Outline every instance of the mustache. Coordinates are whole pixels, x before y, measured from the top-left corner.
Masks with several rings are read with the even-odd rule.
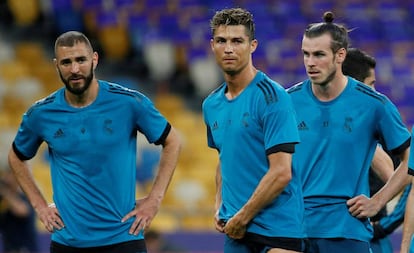
[[[70,76],[69,75],[68,80],[80,79],[79,78],[85,79],[85,76],[76,74],[74,74]]]

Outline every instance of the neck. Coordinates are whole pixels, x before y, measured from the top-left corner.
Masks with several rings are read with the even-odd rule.
[[[252,66],[251,68],[246,69],[238,74],[234,75],[225,74],[225,80],[227,84],[227,88],[226,95],[229,99],[232,99],[236,97],[247,87],[257,74],[258,70]]]
[[[69,92],[66,88],[65,93],[65,98],[68,103],[72,106],[76,108],[83,108],[88,106],[94,102],[96,98],[98,93],[99,87],[97,80],[93,79],[95,80],[92,80],[91,84],[87,90],[80,94],[76,94]]]
[[[313,93],[317,99],[318,98],[320,101],[327,102],[333,100],[340,95],[345,88],[347,84],[347,77],[343,75],[339,77],[334,79],[328,83],[324,85],[320,85],[314,84],[312,82],[312,89]]]

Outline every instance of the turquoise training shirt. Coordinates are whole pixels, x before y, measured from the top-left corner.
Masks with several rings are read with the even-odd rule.
[[[299,142],[298,134],[293,106],[290,98],[284,89],[277,83],[259,71],[249,85],[235,98],[231,100],[227,99],[225,95],[227,84],[223,84],[209,95],[203,102],[203,111],[205,123],[207,127],[208,146],[219,151],[222,179],[222,203],[219,213],[220,219],[229,220],[246,203],[269,168],[267,156],[272,153],[279,152],[293,152],[295,144]],[[257,215],[247,226],[247,232],[254,233],[270,237],[282,237],[303,238],[303,202],[300,187],[295,171],[293,171],[292,180],[278,197],[262,210]]]
[[[55,230],[52,234],[52,240],[68,246],[79,247],[91,247],[109,245],[132,240],[143,239],[142,231],[138,236],[128,234],[135,216],[122,224],[121,218],[134,209],[136,198],[136,175],[137,131],[142,132],[150,143],[162,143],[170,130],[170,126],[166,119],[157,111],[150,99],[138,92],[106,81],[99,81],[99,90],[96,100],[89,106],[82,108],[73,108],[64,99],[64,87],[44,99],[37,102],[25,113],[13,145],[15,151],[20,158],[26,160],[31,159],[36,153],[41,143],[47,142],[49,150],[51,174],[53,185],[53,200],[59,211],[65,226],[62,230]]]
[[[340,95],[332,101],[322,102],[312,94],[310,80],[306,80],[288,89],[295,107],[301,141],[293,157],[293,166],[298,168],[303,186],[303,193],[305,204],[305,222],[307,236],[315,238],[345,238],[365,241],[369,241],[372,236],[372,228],[368,219],[359,219],[354,217],[349,213],[346,201],[351,198],[361,194],[369,196],[369,188],[368,177],[369,169],[379,138],[383,138],[387,149],[396,152],[409,146],[410,134],[404,125],[397,109],[391,101],[384,95],[377,92],[352,78],[348,77],[347,85]]]

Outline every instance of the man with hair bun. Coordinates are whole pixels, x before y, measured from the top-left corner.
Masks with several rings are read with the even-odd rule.
[[[346,57],[349,41],[347,28],[343,25],[334,23],[334,16],[332,12],[326,12],[323,17],[323,22],[310,24],[303,34],[302,47],[304,65],[309,78],[287,89],[295,106],[299,132],[301,141],[293,155],[293,167],[297,169],[302,181],[305,210],[305,230],[308,238],[305,253],[357,253],[370,252],[370,242],[373,230],[368,217],[375,215],[386,202],[400,189],[400,185],[408,183],[407,164],[410,141],[410,134],[406,128],[396,107],[386,96],[375,91],[369,87],[343,74],[342,65]],[[401,163],[391,180],[391,186],[372,199],[366,198],[369,194],[368,174],[371,162],[380,137],[383,138],[386,148],[399,156]]]

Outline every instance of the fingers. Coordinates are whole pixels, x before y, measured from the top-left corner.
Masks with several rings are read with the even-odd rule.
[[[122,218],[121,222],[125,222],[129,219],[133,217],[136,217],[130,228],[129,233],[134,235],[138,235],[141,231],[146,230],[144,229],[150,226],[151,220],[149,217],[139,216],[138,216],[136,211],[134,210]]]
[[[142,231],[144,231],[146,227],[149,227],[150,223],[148,220],[141,218],[136,218],[136,219],[131,226],[130,230],[129,231],[130,234],[137,235]]]
[[[353,198],[347,201],[348,209],[351,215],[357,218],[366,218],[376,214],[375,213],[372,209],[373,209],[370,199],[363,195],[359,195],[359,196]]]
[[[55,231],[56,230],[61,230],[65,226],[60,216],[59,212],[54,203],[51,204],[46,207],[48,208],[43,209],[40,216],[41,216],[41,221],[42,221],[44,225],[46,230],[51,233]]]
[[[224,233],[224,228],[226,224],[227,223],[223,220],[217,219],[215,219],[215,229],[219,232]]]

